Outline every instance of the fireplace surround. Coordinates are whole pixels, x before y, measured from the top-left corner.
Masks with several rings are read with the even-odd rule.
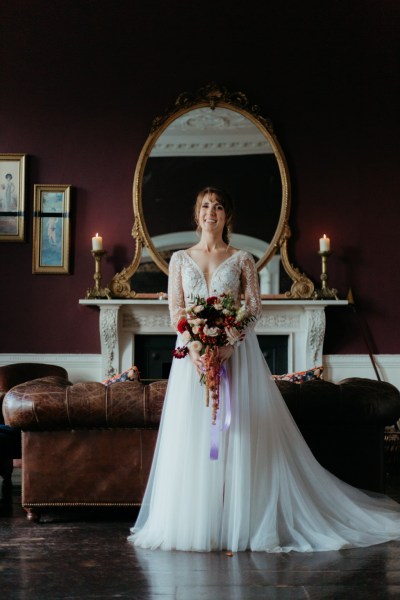
[[[172,331],[169,317],[168,304],[165,299],[139,299],[79,300],[81,305],[99,309],[99,332],[101,344],[102,366],[102,374],[105,379],[124,370],[135,364],[135,335],[171,335]],[[348,305],[346,300],[262,300],[262,315],[256,325],[256,333],[260,335],[284,335],[288,337],[287,356],[288,372],[305,370],[322,364],[326,317],[325,309],[331,305]]]

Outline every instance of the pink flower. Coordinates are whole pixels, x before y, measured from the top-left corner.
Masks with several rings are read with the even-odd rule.
[[[225,331],[229,344],[233,345],[241,339],[242,334],[234,327],[227,327],[226,326]]]
[[[221,332],[221,330],[217,327],[208,327],[206,324],[203,329],[203,332],[206,336],[211,337],[217,337]]]
[[[185,342],[189,342],[191,339],[191,335],[189,331],[185,331],[182,333],[182,337]]]
[[[197,352],[200,352],[203,346],[200,341],[196,340],[193,341],[188,344],[188,346],[191,350],[192,349]]]
[[[196,319],[191,319],[187,322],[192,326],[197,326],[201,325],[205,323],[205,320],[200,318],[194,318]]]

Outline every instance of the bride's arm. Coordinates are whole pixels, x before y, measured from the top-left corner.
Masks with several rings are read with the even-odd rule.
[[[260,318],[262,310],[261,299],[259,287],[258,273],[256,267],[255,262],[251,254],[246,253],[241,264],[241,280],[242,290],[244,297],[244,304],[246,307],[251,320],[242,332],[241,339],[236,342],[234,346],[238,347],[245,337],[247,332],[255,327],[256,321]]]
[[[254,328],[256,321],[260,318],[262,310],[261,298],[260,294],[258,274],[253,256],[246,252],[244,259],[242,261],[242,272],[241,277],[242,289],[244,296],[244,302],[253,320],[249,326]]]
[[[242,290],[244,297],[244,303],[247,308],[249,316],[253,318],[242,332],[241,339],[237,341],[234,345],[228,345],[220,348],[220,355],[223,362],[229,359],[233,353],[235,348],[239,346],[245,337],[246,333],[251,329],[255,327],[256,321],[260,318],[262,309],[260,292],[259,287],[258,273],[252,255],[246,253],[241,263],[241,280]]]
[[[181,268],[182,267],[181,258],[176,253],[172,255],[169,265],[168,297],[171,326],[177,331],[178,323],[185,308],[185,301],[182,283]],[[192,349],[189,348],[189,355],[191,360],[199,374],[202,375],[202,364],[200,354]]]
[[[182,312],[185,307],[185,303],[181,275],[181,260],[175,252],[171,258],[169,265],[168,290],[168,299],[170,318],[171,325],[176,332],[177,330],[177,326],[181,316],[182,316]]]

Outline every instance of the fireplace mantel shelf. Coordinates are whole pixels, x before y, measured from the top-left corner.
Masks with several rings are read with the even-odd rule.
[[[93,306],[100,309],[99,324],[104,379],[128,368],[135,363],[135,335],[174,335],[170,324],[167,300],[151,299],[80,299],[79,304],[86,306]],[[264,299],[262,303],[262,314],[256,325],[256,333],[262,335],[288,335],[288,370],[293,371],[300,371],[322,364],[322,352],[325,333],[325,308],[331,306],[345,306],[349,303],[345,300],[298,300]]]
[[[167,305],[169,301],[162,299],[161,300],[150,298],[152,299],[80,299],[78,304],[93,306],[120,305],[126,305],[157,304],[163,304]],[[349,305],[347,300],[298,300],[270,299],[272,300],[262,299],[262,305],[268,305],[279,306],[283,305],[288,306],[292,305],[297,306],[317,306],[321,307],[330,306],[340,306]]]

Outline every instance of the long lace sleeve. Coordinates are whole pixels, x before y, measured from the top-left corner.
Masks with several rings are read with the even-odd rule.
[[[178,254],[174,253],[171,258],[169,265],[168,294],[168,299],[171,325],[175,331],[176,331],[181,313],[185,306],[184,294],[182,285],[181,268],[182,264]]]
[[[261,299],[259,287],[258,273],[256,267],[255,262],[251,254],[246,252],[241,262],[241,280],[242,290],[244,297],[244,303],[253,319],[247,326],[244,332],[244,334],[255,327],[256,321],[260,318],[262,310]],[[240,345],[241,341],[239,341],[237,345]]]

